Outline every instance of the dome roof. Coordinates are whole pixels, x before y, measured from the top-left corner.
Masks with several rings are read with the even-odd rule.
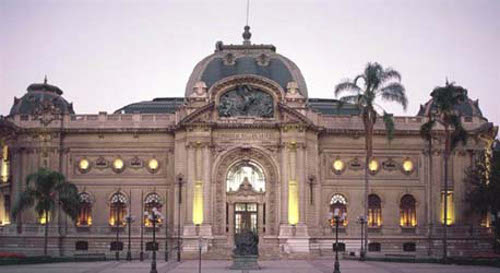
[[[484,118],[481,111],[479,107],[478,100],[474,101],[467,97],[467,99],[461,103],[455,106],[455,110],[458,111],[461,116],[466,117],[477,117]],[[420,106],[419,112],[418,112],[417,116],[428,116],[429,112],[432,108],[435,108],[433,101],[433,99],[431,99],[425,104]]]
[[[27,93],[20,99],[14,97],[14,103],[10,111],[10,115],[27,114],[33,114],[37,108],[44,104],[51,104],[58,109],[64,114],[74,114],[73,106],[72,103],[68,103],[62,96],[63,92],[59,87],[53,85],[47,84],[47,80],[45,78],[44,83],[36,83],[29,85],[27,89]]]
[[[243,45],[224,45],[221,41],[217,42],[215,52],[202,60],[196,65],[188,81],[185,92],[187,98],[193,91],[193,87],[198,81],[203,81],[209,90],[213,84],[222,79],[230,76],[251,74],[267,78],[277,83],[286,91],[288,82],[296,82],[298,86],[300,94],[307,98],[307,86],[300,70],[294,62],[276,52],[276,48],[272,45],[256,45],[250,43],[250,38],[249,27],[245,26],[244,40]]]

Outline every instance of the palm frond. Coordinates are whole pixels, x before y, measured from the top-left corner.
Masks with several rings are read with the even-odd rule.
[[[68,215],[73,219],[76,219],[81,205],[77,187],[74,184],[65,182],[61,184],[59,188],[59,201],[64,212]]]
[[[353,93],[358,94],[361,92],[361,88],[354,83],[347,80],[345,80],[345,81],[341,83],[336,85],[334,91],[335,97],[337,97],[342,93]]]
[[[453,131],[451,135],[451,150],[453,150],[461,141],[463,145],[466,145],[467,141],[468,135],[466,131],[463,127],[461,123],[461,119],[460,116],[456,115],[452,115],[451,117],[450,115],[450,122],[453,127]]]
[[[33,205],[35,201],[35,192],[29,189],[27,190],[19,193],[16,198],[11,212],[12,218],[16,218],[17,215],[24,210],[29,207],[33,206]]]
[[[339,97],[339,102],[343,104],[349,103],[350,104],[358,105],[358,104],[360,100],[360,95],[347,95],[349,96],[344,96],[340,98]]]
[[[399,72],[391,68],[386,68],[381,75],[381,82],[383,83],[387,82],[391,80],[395,80],[399,82],[401,81],[401,76]]]
[[[380,93],[383,100],[390,101],[398,102],[402,105],[404,110],[406,110],[408,105],[408,100],[405,91],[405,89],[401,84],[397,83],[392,83],[380,89]]]
[[[387,113],[384,111],[383,117],[383,121],[387,132],[387,136],[390,142],[394,137],[394,131],[395,127],[394,123],[393,116],[392,114]]]
[[[420,133],[421,137],[428,141],[430,141],[432,138],[432,130],[436,123],[436,121],[432,119],[430,119],[420,127]]]

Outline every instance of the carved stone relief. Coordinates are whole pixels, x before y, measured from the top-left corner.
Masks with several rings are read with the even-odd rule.
[[[269,118],[273,117],[274,113],[274,108],[273,99],[271,95],[261,90],[248,85],[238,85],[236,88],[223,94],[220,98],[218,108],[217,106],[219,116],[224,117],[251,116]]]

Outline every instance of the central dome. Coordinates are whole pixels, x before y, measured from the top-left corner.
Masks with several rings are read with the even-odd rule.
[[[246,31],[243,36],[245,40],[243,45],[225,45],[220,41],[216,43],[216,48],[214,53],[200,61],[195,67],[186,86],[185,94],[186,98],[194,92],[193,87],[198,81],[203,81],[208,89],[217,82],[227,77],[238,75],[254,75],[267,78],[275,82],[283,88],[283,90],[287,90],[287,86],[289,82],[296,82],[299,90],[300,94],[307,98],[307,87],[300,70],[294,62],[276,52],[276,48],[272,45],[257,45],[249,43],[250,33]]]

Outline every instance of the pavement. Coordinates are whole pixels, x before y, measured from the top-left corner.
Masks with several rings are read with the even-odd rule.
[[[122,261],[118,262],[112,261],[108,262],[89,262],[67,263],[59,263],[24,265],[18,265],[0,266],[0,273],[143,273],[150,273],[150,261],[141,262],[135,261],[130,262]],[[348,260],[341,260],[340,267],[342,273],[500,273],[500,268],[479,266],[463,266],[455,265],[398,263],[388,262],[364,262]],[[284,260],[280,261],[260,261],[261,270],[257,271],[248,271],[248,273],[329,273],[333,272],[333,262],[329,260]],[[157,269],[159,273],[198,273],[198,261],[191,260],[179,263],[174,261],[170,262],[157,262]],[[228,270],[231,261],[203,260],[201,272],[208,273],[247,273],[243,271]]]

